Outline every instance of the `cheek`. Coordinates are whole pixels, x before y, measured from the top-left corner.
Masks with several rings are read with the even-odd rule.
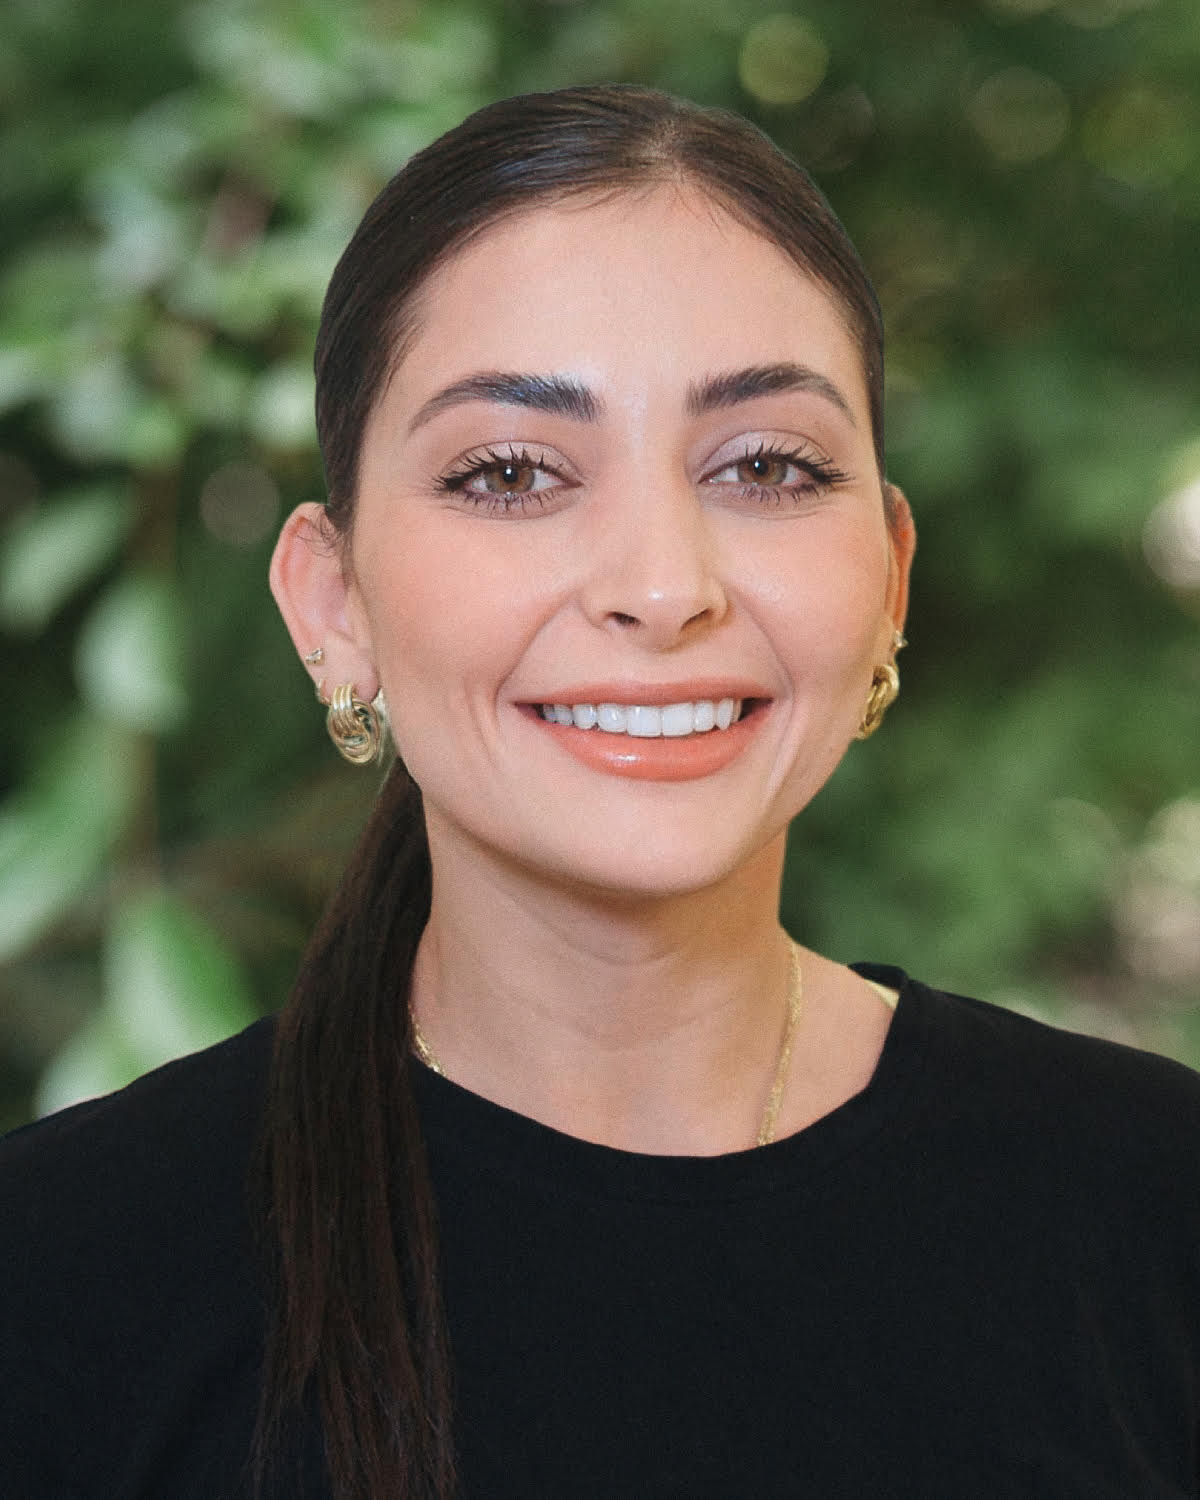
[[[384,534],[383,528],[366,529],[357,539],[362,559],[358,569],[361,602],[373,657],[399,740],[406,731],[427,733],[437,714],[469,698],[477,717],[519,660],[536,607],[529,595],[534,574],[528,567],[515,575],[491,549],[469,545],[464,528],[409,526],[402,535]]]
[[[784,553],[777,547],[759,555],[754,593],[770,620],[769,634],[788,664],[802,675],[856,676],[875,662],[887,599],[890,553],[883,529],[851,516],[820,517],[788,541]]]

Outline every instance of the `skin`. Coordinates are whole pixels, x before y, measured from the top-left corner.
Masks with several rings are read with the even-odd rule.
[[[858,726],[872,676],[904,619],[914,536],[903,496],[885,510],[860,362],[835,300],[773,245],[743,228],[693,188],[661,187],[638,196],[538,210],[490,230],[433,275],[420,297],[416,336],[368,421],[350,549],[329,545],[320,507],[302,506],[287,522],[272,565],[272,586],[300,654],[322,643],[327,684],[351,680],[366,700],[383,687],[398,747],[424,794],[434,872],[434,905],[413,973],[412,1006],[450,1077],[499,1103],[584,1138],[639,1151],[706,1155],[751,1145],[774,1070],[787,994],[788,944],[776,920],[786,827],[832,774]],[[731,758],[705,774],[677,775],[660,741],[668,779],[635,778],[571,753],[530,705],[573,701],[597,683],[617,702],[689,700],[733,683],[758,703]],[[864,1087],[876,1063],[891,1014],[852,971],[806,952],[805,1000],[777,1134],[798,1130]],[[556,377],[586,388],[598,409],[590,419],[487,399],[428,404],[454,382],[494,370]],[[688,389],[716,374],[790,361],[825,382],[694,413]],[[442,480],[486,447],[516,463],[451,489]],[[758,469],[779,484],[764,494],[747,464],[765,446],[799,454]]]

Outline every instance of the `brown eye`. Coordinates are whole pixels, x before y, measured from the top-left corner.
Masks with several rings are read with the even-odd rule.
[[[736,466],[737,477],[739,482],[769,486],[781,485],[786,482],[791,463],[781,456],[766,454],[741,459]]]
[[[502,494],[527,493],[534,488],[537,470],[530,464],[503,463],[488,468],[481,473],[482,487],[489,493]]]

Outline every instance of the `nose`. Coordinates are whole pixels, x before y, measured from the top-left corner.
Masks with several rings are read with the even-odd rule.
[[[587,619],[600,628],[628,634],[648,650],[667,650],[721,620],[729,607],[720,572],[715,539],[691,485],[682,483],[651,488],[643,483],[614,507],[600,507],[600,532],[581,599]]]

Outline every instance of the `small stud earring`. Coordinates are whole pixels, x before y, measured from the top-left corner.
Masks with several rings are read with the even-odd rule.
[[[303,660],[307,665],[321,665],[324,661],[324,648],[318,645],[304,655]]]

